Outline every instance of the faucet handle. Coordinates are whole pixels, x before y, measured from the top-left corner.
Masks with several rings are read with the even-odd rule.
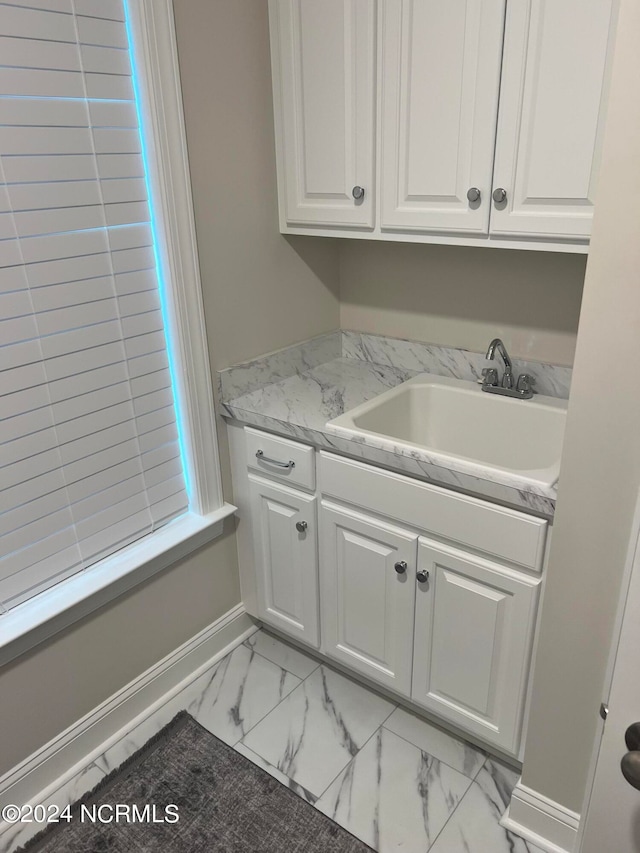
[[[498,386],[498,373],[497,369],[493,368],[483,368],[481,372],[482,374],[482,378],[477,380],[479,385],[480,384],[483,386]]]
[[[529,397],[533,395],[533,385],[535,385],[536,381],[535,377],[525,373],[519,375],[516,386],[516,391],[523,396]]]

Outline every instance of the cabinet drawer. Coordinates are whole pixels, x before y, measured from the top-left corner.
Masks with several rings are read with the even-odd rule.
[[[247,456],[247,464],[249,468],[284,482],[310,490],[315,490],[315,461],[313,448],[290,440],[245,427]]]
[[[493,505],[479,499],[456,493],[391,472],[321,451],[319,465],[320,484],[322,493],[400,521],[464,546],[473,548],[531,570],[540,571],[543,561],[547,522],[510,509]]]

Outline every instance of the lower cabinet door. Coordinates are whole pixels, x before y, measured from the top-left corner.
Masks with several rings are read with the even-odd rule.
[[[416,584],[416,607],[412,699],[427,709],[511,753],[517,752],[526,690],[540,580],[508,569],[488,560],[421,537],[418,549],[418,578],[424,578]]]
[[[321,504],[321,535],[320,548],[323,652],[378,682],[406,695],[410,696],[415,586],[416,535],[366,515],[323,500]]]
[[[315,647],[319,648],[318,582],[316,515],[316,497],[285,487],[249,475],[259,617],[280,630]]]

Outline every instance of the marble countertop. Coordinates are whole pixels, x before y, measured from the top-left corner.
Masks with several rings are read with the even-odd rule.
[[[420,373],[429,372],[466,379],[476,379],[485,363],[481,355],[467,351],[346,332],[336,332],[221,372],[219,376],[219,396],[222,416],[228,418],[405,473],[431,482],[549,517],[553,516],[557,489],[536,484],[514,483],[506,472],[490,471],[470,475],[464,465],[446,468],[433,463],[427,452],[405,448],[388,449],[335,435],[326,428],[327,422],[360,404]],[[530,362],[515,363],[514,370],[533,373],[544,392],[559,397],[568,396],[571,369]]]

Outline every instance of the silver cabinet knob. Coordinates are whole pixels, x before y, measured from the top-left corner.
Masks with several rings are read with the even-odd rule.
[[[416,578],[419,583],[426,583],[429,579],[429,572],[425,570],[421,570],[416,573]]]
[[[364,188],[357,185],[352,188],[352,195],[355,200],[360,200],[364,198],[365,192]]]
[[[407,568],[407,562],[403,560],[395,563],[394,567],[396,572],[399,574],[403,574],[406,572]]]
[[[503,188],[496,188],[493,192],[492,196],[495,203],[501,203],[506,200],[507,196],[506,190]]]
[[[296,524],[296,530],[301,533],[304,533],[307,529],[309,524],[305,521],[298,521]]]
[[[481,190],[476,187],[471,187],[467,192],[467,199],[472,203],[477,202],[481,200]]]

